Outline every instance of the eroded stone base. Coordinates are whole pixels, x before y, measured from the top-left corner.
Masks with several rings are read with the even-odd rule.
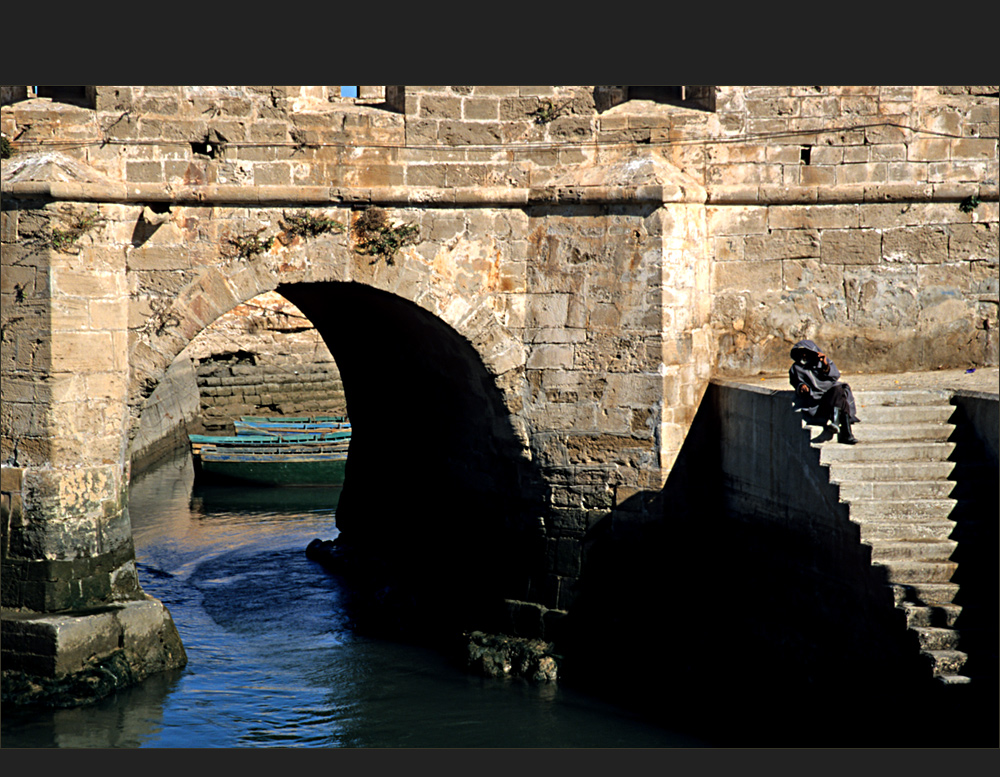
[[[175,625],[164,604],[151,597],[112,605],[84,614],[45,614],[6,610],[0,616],[2,626],[3,702],[18,704],[36,703],[51,706],[73,706],[95,700],[140,681],[155,673],[185,666],[187,657]]]
[[[529,679],[535,682],[555,682],[558,672],[557,658],[552,652],[551,643],[536,639],[529,639],[504,635],[493,635],[475,631],[466,635],[468,640],[467,649],[467,666],[471,671],[489,677],[512,677]]]

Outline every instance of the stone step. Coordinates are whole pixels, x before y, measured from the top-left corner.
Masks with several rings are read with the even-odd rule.
[[[949,582],[958,566],[955,562],[890,561],[886,562],[873,561],[871,566],[884,569],[889,583],[895,583],[919,585],[924,584],[941,584]]]
[[[897,520],[947,520],[958,501],[947,497],[938,499],[859,499],[845,500],[850,506],[850,518],[855,521],[896,519]]]
[[[876,461],[856,461],[841,460],[828,462],[831,482],[840,483],[852,481],[878,481],[901,480],[906,481],[947,479],[954,471],[956,467],[955,462],[922,460],[880,462]]]
[[[966,653],[956,650],[922,650],[921,654],[926,656],[932,660],[934,675],[949,676],[959,675],[966,662],[968,657]]]
[[[929,389],[909,389],[907,390],[870,390],[854,392],[859,417],[863,417],[860,409],[874,406],[950,405],[951,393],[945,390]]]
[[[918,540],[870,540],[866,542],[872,550],[871,557],[873,561],[885,562],[892,561],[948,561],[959,544],[953,540]]]
[[[824,464],[836,461],[869,462],[920,461],[946,461],[954,450],[956,444],[947,442],[890,442],[880,443],[870,442],[865,444],[850,445],[836,444],[819,446],[820,462]]]
[[[944,685],[965,685],[971,683],[971,678],[963,675],[945,674],[935,675],[935,680]]]
[[[912,499],[947,499],[957,485],[952,481],[940,479],[914,480],[835,480],[831,476],[831,482],[838,484],[840,499],[847,501],[881,499],[895,500]]]
[[[890,585],[896,605],[899,606],[905,603],[927,606],[938,606],[952,604],[959,590],[959,585],[955,583],[919,583],[915,582],[907,583],[898,582]]]
[[[852,427],[853,434],[859,442],[878,443],[921,441],[934,442],[946,442],[954,431],[954,425],[948,424],[857,424]],[[817,445],[836,445],[836,433],[831,433],[831,429],[809,424],[810,441]]]
[[[905,614],[908,627],[936,627],[953,628],[963,608],[956,604],[922,605],[906,603],[899,606]]]
[[[930,627],[917,627],[910,629],[917,634],[922,651],[957,651],[959,643],[959,632],[952,628]]]
[[[863,423],[852,426],[852,430],[855,436],[859,441],[868,443],[918,441],[947,442],[956,428],[953,424],[945,423],[882,424],[869,424]]]
[[[888,521],[876,520],[860,521],[852,518],[853,522],[859,525],[861,540],[866,543],[881,541],[943,541],[948,539],[957,525],[954,521]]]
[[[860,415],[862,408],[858,408],[858,414],[862,422],[859,427],[863,425],[900,424],[924,424],[929,423],[936,424],[948,422],[955,410],[954,406],[947,404],[933,404],[929,405],[908,405],[898,406],[876,405],[868,405],[864,407],[864,416]]]

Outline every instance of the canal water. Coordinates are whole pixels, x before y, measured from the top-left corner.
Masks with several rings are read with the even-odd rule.
[[[558,683],[542,685],[472,676],[430,649],[367,637],[353,631],[343,610],[341,583],[304,554],[310,540],[336,538],[336,490],[320,488],[195,488],[190,456],[184,452],[135,477],[131,490],[130,507],[140,580],[145,591],[164,602],[178,627],[190,661],[184,669],[158,675],[128,690],[84,708],[35,712],[5,709],[0,724],[1,747],[116,748],[236,748],[259,747],[354,748],[523,748],[700,747],[706,743]]]

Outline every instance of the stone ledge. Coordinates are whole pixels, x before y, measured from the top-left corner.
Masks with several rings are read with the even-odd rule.
[[[5,183],[0,191],[5,198],[46,198],[61,201],[119,203],[167,202],[176,204],[278,206],[385,204],[399,206],[441,205],[460,206],[520,206],[530,204],[569,203],[686,202],[712,205],[855,204],[925,201],[957,202],[973,194],[984,202],[998,202],[998,187],[990,184],[958,184],[945,188],[932,184],[865,184],[838,186],[737,185],[708,187],[704,194],[699,190],[671,184],[511,187],[362,187],[358,188],[280,185],[269,186],[138,184],[22,181]]]
[[[922,201],[958,202],[970,195],[976,195],[983,202],[998,200],[998,186],[989,184],[956,184],[952,189],[944,190],[933,184],[867,184],[827,186],[741,185],[707,187],[707,205],[833,204],[859,204]]]
[[[59,201],[134,204],[157,202],[187,205],[240,205],[255,206],[356,205],[377,204],[403,206],[445,205],[459,207],[520,206],[537,203],[704,202],[704,194],[699,190],[677,185],[662,185],[501,187],[362,187],[356,188],[288,185],[258,186],[216,185],[189,186],[149,183],[99,183],[18,181],[4,183],[0,191],[4,197],[27,199],[45,198]]]
[[[184,666],[188,659],[171,616],[161,602],[148,596],[144,600],[121,603],[80,614],[45,614],[27,611],[5,610],[0,615],[2,623],[2,659],[5,681],[11,672],[46,681],[63,680],[87,673],[94,663],[109,659],[121,650],[128,667],[130,681],[138,682],[155,673]],[[37,700],[32,698],[17,698],[14,703],[25,703]],[[36,693],[42,693],[46,682],[40,682]]]

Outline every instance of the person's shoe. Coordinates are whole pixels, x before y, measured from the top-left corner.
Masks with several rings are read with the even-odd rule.
[[[853,445],[857,443],[857,441],[851,430],[850,423],[845,420],[838,433],[838,442],[844,444]]]
[[[841,414],[839,408],[834,408],[832,412],[832,417],[830,421],[830,424],[836,431],[839,435],[841,428]]]

